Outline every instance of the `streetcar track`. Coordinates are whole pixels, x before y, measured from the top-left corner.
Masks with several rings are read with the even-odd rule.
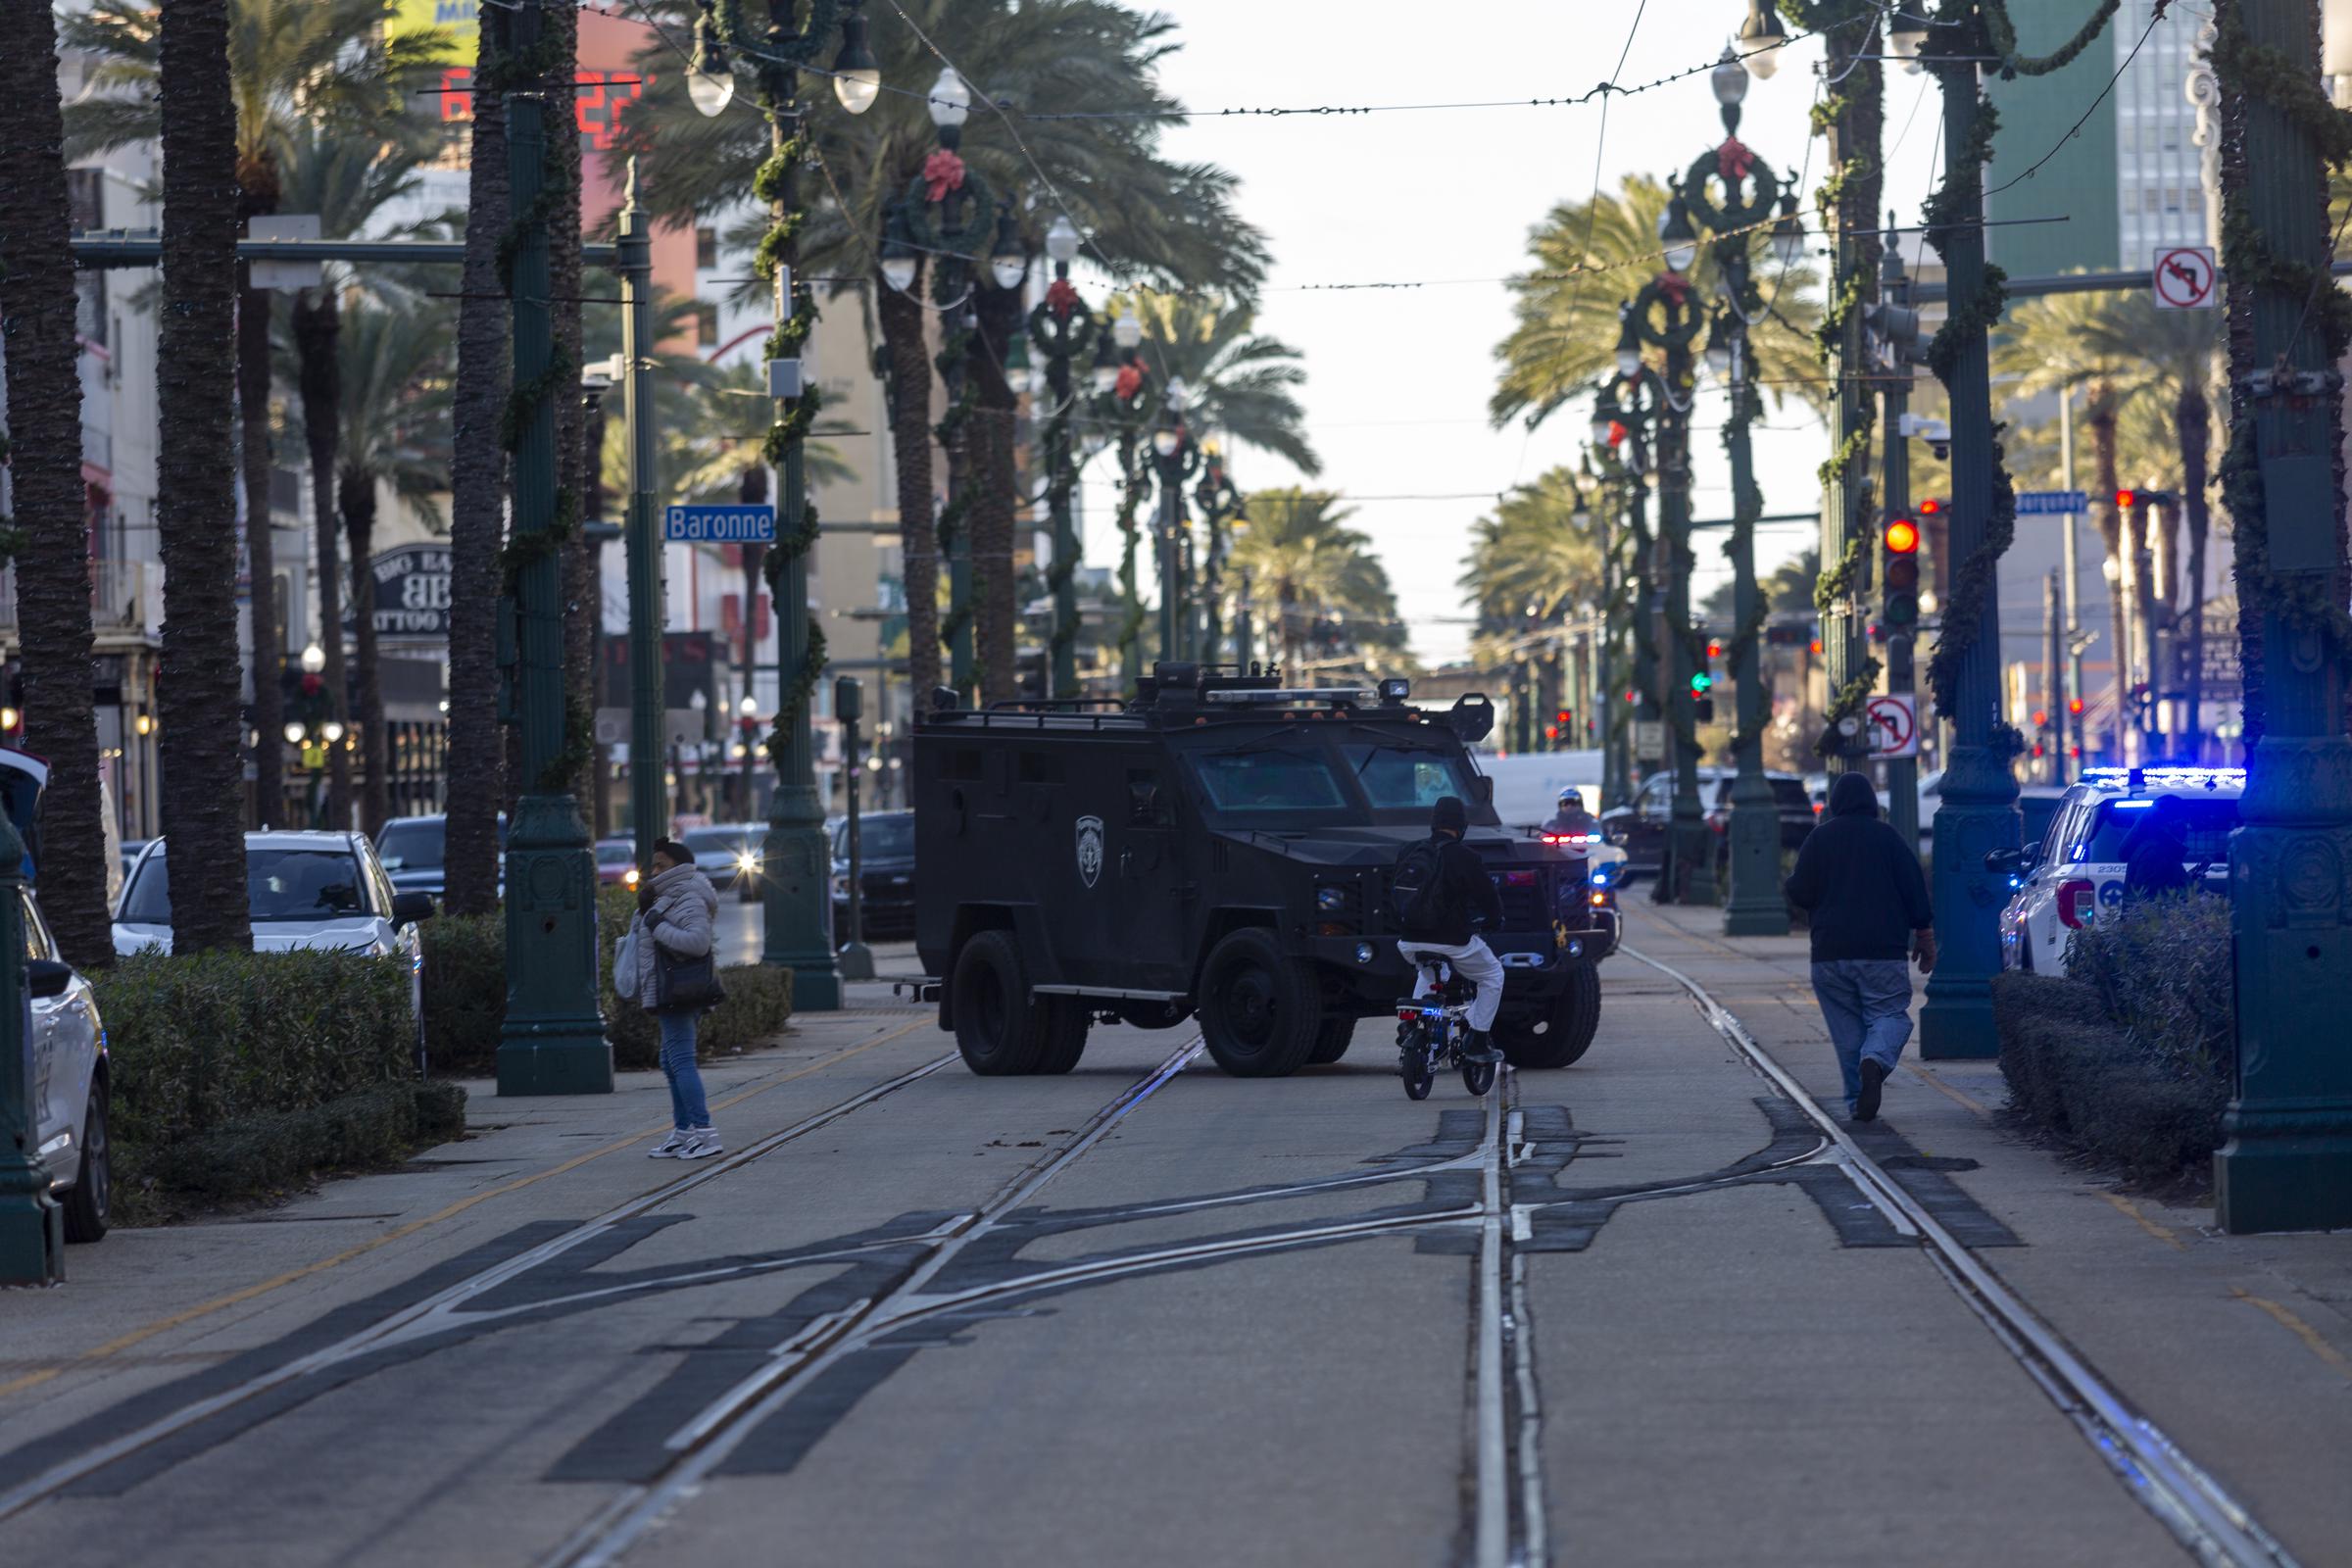
[[[2086,1442],[2132,1495],[2196,1559],[2215,1568],[2294,1568],[2294,1559],[2221,1484],[2186,1455],[2148,1416],[2113,1386],[2011,1287],[1892,1178],[1707,989],[1684,973],[1629,945],[1619,950],[1679,983],[1713,1028],[1818,1127],[1834,1151],[1815,1156],[1836,1164],[1899,1233],[1915,1240],[1947,1284]]]
[[[0,1494],[2,1520],[128,1456],[263,1395],[354,1358],[417,1339],[444,1326],[450,1310],[684,1195],[920,1080],[960,1059],[951,1052],[819,1110],[732,1153],[721,1155],[538,1245],[470,1275],[358,1331],[235,1385],[178,1408],[125,1434],[54,1464]]]
[[[806,1325],[773,1349],[769,1363],[739,1382],[674,1430],[667,1446],[671,1457],[655,1479],[631,1484],[544,1560],[546,1568],[601,1568],[619,1559],[680,1505],[697,1495],[710,1476],[765,1421],[788,1405],[808,1384],[850,1355],[916,1320],[964,1304],[958,1295],[927,1298],[923,1289],[972,1244],[999,1229],[1004,1219],[1098,1144],[1142,1102],[1185,1069],[1205,1048],[1197,1036],[1097,1112],[1060,1148],[1033,1162],[979,1207],[940,1228],[926,1254],[890,1291],[843,1309],[822,1327]]]

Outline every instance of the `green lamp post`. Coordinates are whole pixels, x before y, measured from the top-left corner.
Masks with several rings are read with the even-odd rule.
[[[778,772],[762,853],[763,963],[792,970],[796,1010],[830,1011],[842,1004],[830,929],[830,857],[815,781],[810,709],[825,663],[825,643],[808,612],[809,555],[817,541],[816,520],[808,501],[804,446],[819,401],[814,386],[806,385],[803,354],[814,319],[813,294],[797,272],[798,170],[807,153],[797,87],[798,71],[814,60],[842,16],[842,46],[834,61],[835,95],[846,113],[862,114],[880,89],[880,71],[866,44],[859,0],[808,0],[807,25],[796,32],[790,25],[794,8],[774,5],[764,33],[754,34],[740,0],[703,0],[689,91],[701,113],[714,117],[728,107],[735,83],[724,54],[730,48],[751,59],[772,148],[754,188],[769,204],[772,225],[756,265],[773,285],[776,327],[766,345],[767,389],[776,407],[763,451],[780,474],[777,540],[765,563],[778,623],[778,712],[766,747]]]
[[[1764,310],[1750,265],[1752,232],[1777,211],[1779,179],[1736,135],[1750,75],[1728,46],[1710,76],[1727,138],[1692,162],[1679,192],[1702,229],[1711,231],[1721,301],[1710,327],[1704,361],[1728,390],[1730,407],[1724,436],[1734,494],[1734,520],[1728,552],[1734,565],[1734,630],[1729,644],[1738,705],[1733,750],[1736,768],[1727,832],[1730,884],[1723,924],[1728,935],[1785,935],[1789,920],[1781,885],[1779,810],[1761,761],[1766,707],[1758,648],[1765,612],[1756,576],[1754,528],[1763,503],[1754,475],[1749,428],[1758,411],[1747,327]]]
[[[1055,276],[1028,319],[1028,335],[1043,360],[1043,392],[1051,401],[1045,434],[1048,504],[1054,543],[1048,581],[1054,606],[1050,646],[1050,696],[1064,699],[1077,697],[1076,647],[1079,625],[1075,577],[1081,552],[1070,500],[1078,472],[1072,450],[1071,421],[1076,400],[1070,363],[1101,335],[1100,324],[1068,279],[1068,270],[1083,241],[1066,215],[1056,216],[1043,241]]]

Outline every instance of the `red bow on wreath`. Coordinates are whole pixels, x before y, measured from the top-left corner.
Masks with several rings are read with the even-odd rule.
[[[1679,308],[1689,303],[1690,282],[1687,276],[1673,272],[1661,272],[1654,281],[1659,294]]]
[[[304,673],[299,684],[301,692],[305,697],[317,697],[323,689],[323,681],[319,675],[313,673]]]
[[[1755,162],[1756,154],[1734,136],[1727,136],[1726,141],[1717,149],[1716,156],[1719,175],[1730,185],[1745,178]]]
[[[1127,364],[1119,368],[1114,384],[1114,395],[1121,400],[1132,399],[1140,389],[1143,381],[1143,372],[1139,365]]]
[[[1612,450],[1619,447],[1627,440],[1630,433],[1628,428],[1622,421],[1611,419],[1607,428],[1607,443]]]
[[[1056,318],[1066,322],[1078,301],[1079,296],[1073,285],[1065,278],[1056,278],[1049,286],[1045,295],[1045,302]]]
[[[956,152],[940,148],[927,155],[921,175],[927,184],[927,200],[932,203],[940,203],[950,191],[960,189],[965,180],[965,164]]]

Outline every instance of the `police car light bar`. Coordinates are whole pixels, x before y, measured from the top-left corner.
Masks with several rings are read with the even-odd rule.
[[[1204,703],[1240,705],[1356,704],[1368,704],[1377,701],[1379,694],[1372,688],[1297,688],[1293,689],[1213,689],[1200,694]]]
[[[2094,766],[2082,770],[2082,781],[2106,785],[2135,788],[2150,784],[2166,787],[2195,787],[2209,789],[2226,786],[2244,787],[2248,770],[2241,766],[2156,765],[2147,767]]]

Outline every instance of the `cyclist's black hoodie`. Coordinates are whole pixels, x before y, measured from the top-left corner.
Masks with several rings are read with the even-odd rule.
[[[1458,797],[1446,796],[1435,803],[1432,809],[1432,838],[1439,846],[1440,871],[1436,902],[1444,912],[1440,920],[1425,928],[1404,931],[1407,941],[1452,947],[1468,945],[1473,935],[1472,913],[1482,914],[1488,930],[1499,930],[1502,920],[1500,902],[1492,879],[1478,855],[1461,841],[1468,825],[1466,806]]]
[[[1929,892],[1917,858],[1899,833],[1879,818],[1876,792],[1865,774],[1840,773],[1832,787],[1828,818],[1805,839],[1785,889],[1789,903],[1810,913],[1811,960],[1825,962],[1845,959],[1905,959],[1911,932],[1933,924]]]

